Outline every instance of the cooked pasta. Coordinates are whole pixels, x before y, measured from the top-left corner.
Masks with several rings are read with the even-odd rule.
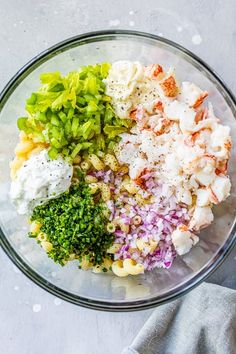
[[[91,184],[89,183],[94,183],[98,182],[98,179],[94,176],[89,175],[85,176],[85,179],[86,183]]]
[[[74,158],[73,163],[73,164],[78,165],[76,164],[80,164],[81,160],[81,157],[78,155]]]
[[[117,160],[114,155],[108,154],[106,156],[105,154],[104,162],[106,166],[109,166],[111,170],[117,172],[119,168],[119,164]]]
[[[101,192],[102,198],[104,201],[108,201],[110,199],[111,195],[110,189],[108,185],[104,183],[102,183],[101,188]]]
[[[41,224],[35,221],[33,221],[30,226],[30,232],[33,234],[38,234],[41,228]]]
[[[131,275],[137,275],[144,272],[144,265],[142,264],[136,263],[134,260],[130,259],[125,259],[123,262],[123,267],[126,272]]]
[[[94,194],[98,191],[99,187],[99,184],[97,183],[90,183],[89,185],[91,193]]]
[[[123,261],[121,260],[116,260],[118,261],[114,261],[112,265],[112,269],[113,273],[119,277],[125,277],[129,275],[129,273],[124,269],[123,265]]]
[[[47,241],[42,241],[41,244],[42,247],[47,253],[51,251],[53,247],[51,243]]]
[[[101,159],[97,156],[94,154],[90,154],[88,158],[88,159],[92,165],[96,170],[103,170],[105,166]]]

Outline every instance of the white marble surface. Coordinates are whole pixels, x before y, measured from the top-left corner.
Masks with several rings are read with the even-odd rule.
[[[85,0],[81,1],[71,0],[0,0],[0,90],[18,69],[36,54],[54,44],[70,36],[93,30],[113,28],[133,29],[150,32],[175,40],[200,56],[219,73],[235,94],[236,92],[236,72],[235,68],[236,46],[236,23],[233,15],[236,11],[236,1],[213,0],[209,1],[197,0],[160,1],[156,0]],[[4,253],[0,250],[0,354],[7,354],[118,354],[124,346],[128,345],[149,315],[151,310],[134,313],[104,313],[81,308],[64,302],[45,292],[30,281],[15,268]],[[235,270],[236,260],[236,248],[221,267],[211,276],[210,281],[236,288]]]

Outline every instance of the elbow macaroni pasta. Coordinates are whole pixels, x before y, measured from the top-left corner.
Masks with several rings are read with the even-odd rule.
[[[92,155],[89,155],[88,159],[89,161],[96,170],[103,170],[105,167],[104,163],[101,161],[99,157],[94,154],[90,154]]]
[[[13,161],[10,164],[10,175],[12,180],[14,180],[16,178],[17,174],[17,172],[22,166],[25,161],[25,159],[23,158],[19,158],[15,157]]]
[[[89,170],[90,166],[90,163],[86,161],[82,161],[80,165],[81,169],[84,171],[85,171]]]
[[[31,156],[38,153],[39,152],[44,149],[46,145],[42,143],[38,143],[34,142],[31,138],[24,133],[20,131],[19,138],[20,136],[20,141],[17,145],[15,149],[15,153],[16,157],[14,159],[10,164],[10,175],[13,180],[15,179],[17,175],[17,171],[21,168],[25,161]]]
[[[104,161],[105,165],[110,167],[111,170],[115,172],[118,171],[119,167],[119,164],[116,158],[114,158],[116,157],[110,154],[107,154],[104,159]]]
[[[112,270],[114,274],[120,277],[124,277],[130,275],[137,275],[144,272],[144,266],[141,264],[131,259],[127,259],[123,260],[118,260],[112,263]]]
[[[86,256],[84,256],[81,261],[80,264],[81,269],[86,270],[91,269],[93,267],[91,262],[90,262]]]
[[[98,266],[93,267],[93,272],[95,273],[99,273],[104,272],[104,270],[105,268],[105,271],[109,271],[112,266],[113,263],[111,259],[106,258],[102,261],[104,262],[100,265],[96,265]]]
[[[99,188],[99,184],[97,183],[90,183],[89,186],[91,193],[91,194],[95,194],[98,190]]]
[[[136,194],[138,191],[137,187],[133,181],[131,180],[127,182],[125,181],[123,182],[123,186],[125,190],[126,190],[131,194]]]
[[[88,175],[84,177],[86,178],[85,179],[86,183],[90,184],[91,183],[96,183],[98,181],[96,177],[95,176]]]
[[[30,232],[33,234],[38,234],[40,232],[41,224],[35,221],[33,221],[30,226]]]
[[[120,228],[123,232],[128,233],[130,228],[130,226],[126,224],[124,224],[123,220],[119,219],[115,219],[114,221],[113,219],[114,224],[120,227]]]
[[[34,146],[34,143],[32,141],[28,140],[24,141],[22,141],[18,143],[15,149],[15,153],[17,157],[21,157],[22,155],[25,156],[25,154],[26,154],[33,150]]]
[[[37,240],[39,240],[41,242],[45,240],[46,240],[46,234],[42,232],[40,232],[37,236]]]
[[[114,253],[118,252],[121,247],[121,245],[119,244],[114,243],[108,250],[107,248],[107,253],[112,254],[116,254]]]
[[[69,259],[70,261],[76,259],[76,255],[77,254],[73,253],[71,255],[70,253]]]
[[[111,197],[111,193],[110,189],[108,185],[104,183],[102,183],[101,186],[101,192],[102,198],[104,201],[108,201]]]
[[[53,247],[51,243],[47,241],[42,241],[41,244],[42,247],[47,253],[51,251]]]
[[[136,194],[134,198],[135,198],[136,202],[140,205],[143,205],[147,203],[147,202],[140,194]]]
[[[153,253],[156,248],[157,248],[158,242],[156,241],[150,240],[150,242],[148,243],[145,242],[141,239],[137,239],[136,243],[137,247],[140,251],[143,251],[145,248],[148,249],[148,252]]]
[[[123,175],[123,174],[127,174],[129,171],[129,170],[128,166],[124,165],[123,165],[119,167],[118,172]]]
[[[125,259],[123,262],[123,266],[125,270],[126,271],[130,274],[133,275],[137,275],[143,272],[144,270],[144,266],[141,264],[135,262],[134,260],[130,259]]]
[[[129,273],[124,269],[123,265],[123,261],[122,260],[118,260],[114,262],[113,261],[112,268],[113,273],[119,277],[125,277],[129,275]]]
[[[73,161],[73,165],[74,163],[75,165],[80,163],[81,162],[81,158],[78,154],[74,159]]]

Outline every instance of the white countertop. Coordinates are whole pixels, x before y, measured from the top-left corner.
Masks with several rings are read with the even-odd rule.
[[[221,76],[234,93],[236,93],[236,72],[235,68],[236,48],[236,23],[233,15],[236,11],[236,2],[232,0],[192,1],[186,0],[172,1],[148,0],[144,1],[138,0],[60,0],[56,1],[48,0],[0,0],[0,69],[0,90],[20,67],[41,51],[62,40],[74,35],[95,30],[120,28],[144,31],[162,35],[181,44],[200,56]],[[152,310],[130,313],[108,313],[85,309],[61,301],[35,285],[16,269],[1,249],[0,252],[0,354],[118,354],[124,346],[129,344],[149,315]],[[223,265],[211,276],[210,281],[236,289],[235,267],[236,263],[236,247]]]

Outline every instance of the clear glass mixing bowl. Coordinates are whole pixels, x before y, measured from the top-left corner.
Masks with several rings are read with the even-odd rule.
[[[16,118],[24,114],[25,99],[39,86],[39,76],[41,72],[59,71],[65,74],[81,65],[85,65],[105,61],[114,61],[124,59],[141,62],[144,64],[159,63],[165,67],[174,66],[179,80],[192,81],[209,92],[209,98],[215,109],[215,113],[223,122],[231,127],[232,139],[236,141],[236,105],[233,96],[216,74],[209,67],[193,54],[173,42],[148,34],[129,31],[105,31],[82,35],[67,40],[55,46],[36,57],[19,71],[8,84],[0,96],[0,120],[1,124],[0,135],[0,207],[1,245],[13,262],[31,279],[43,288],[57,296],[76,304],[91,308],[115,311],[122,311],[142,309],[158,305],[171,300],[185,293],[197,285],[211,273],[222,261],[232,247],[235,240],[235,209],[236,205],[235,194],[236,152],[234,143],[229,170],[232,183],[231,196],[223,203],[215,209],[215,219],[213,224],[201,232],[199,244],[192,249],[190,253],[181,258],[176,259],[172,268],[168,270],[158,269],[146,273],[137,277],[118,278],[109,274],[95,274],[90,271],[80,271],[75,261],[63,267],[54,264],[46,255],[35,241],[27,237],[28,226],[26,218],[19,216],[11,205],[8,195],[10,182],[9,171],[9,161],[13,156],[18,137]]]

